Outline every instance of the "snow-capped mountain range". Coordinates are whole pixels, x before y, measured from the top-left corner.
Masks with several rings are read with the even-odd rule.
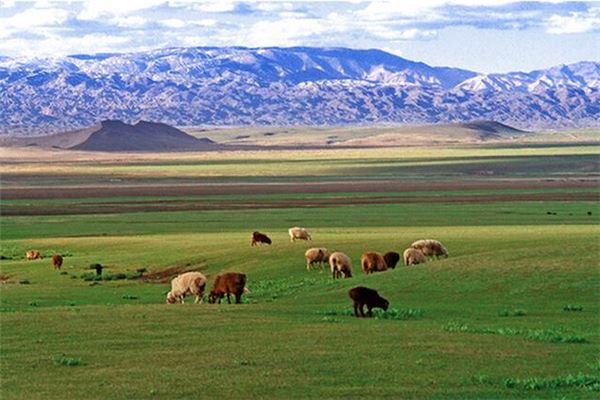
[[[494,120],[520,128],[532,129],[600,126],[600,62],[586,62],[558,66],[543,70],[497,74],[482,74],[457,68],[435,67],[412,61],[378,50],[358,50],[343,48],[283,48],[197,47],[193,48],[173,48],[125,54],[74,55],[60,58],[20,59],[0,56],[0,132],[15,134],[47,133],[89,126],[105,119],[117,119],[129,122],[152,120],[179,126],[202,125],[305,125],[322,125],[388,123],[414,124],[479,120]]]

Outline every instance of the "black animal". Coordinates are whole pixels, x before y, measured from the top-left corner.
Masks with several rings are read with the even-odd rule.
[[[266,235],[256,231],[255,230],[252,234],[251,246],[253,246],[264,243],[269,245],[273,244],[270,238]]]
[[[365,317],[364,307],[366,304],[368,311],[368,316],[372,318],[372,308],[380,308],[384,310],[387,310],[389,306],[389,302],[378,294],[379,293],[375,290],[360,286],[349,290],[349,295],[353,302],[354,313],[356,317],[360,317],[358,312],[360,309],[360,316]]]
[[[400,257],[399,253],[393,252],[388,252],[383,255],[383,256],[388,268],[395,269],[395,268],[397,264],[400,259]]]

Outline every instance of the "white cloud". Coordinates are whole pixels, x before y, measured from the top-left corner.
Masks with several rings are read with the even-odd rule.
[[[8,27],[26,30],[31,27],[50,26],[60,25],[66,21],[69,15],[68,11],[56,8],[47,8],[43,9],[31,8],[7,18],[0,19],[2,25]]]
[[[182,28],[186,26],[186,22],[182,20],[178,19],[172,18],[170,19],[166,19],[158,21],[161,25],[166,26],[164,27],[179,29],[177,28]]]
[[[251,26],[248,33],[244,35],[244,44],[251,46],[285,46],[301,44],[300,39],[315,37],[328,33],[339,32],[344,30],[344,24],[331,24],[327,20],[315,18],[285,18],[272,21],[260,21]]]
[[[568,16],[552,15],[547,21],[547,32],[553,34],[582,33],[600,29],[600,7],[590,9],[587,13],[577,12],[571,12]]]
[[[216,25],[218,21],[214,19],[203,19],[199,20],[195,20],[187,21],[190,25],[195,25],[205,27],[211,27]]]
[[[434,30],[423,30],[415,28],[407,29],[405,30],[391,29],[381,25],[373,26],[369,28],[368,27],[368,31],[378,37],[388,40],[412,40],[431,39],[436,38],[438,33]]]
[[[122,16],[120,17],[116,17],[110,20],[110,22],[117,26],[127,28],[139,28],[144,26],[149,22],[145,18],[138,16]]]
[[[234,1],[225,0],[221,1],[217,1],[201,2],[192,6],[196,10],[205,12],[218,13],[230,12],[235,10],[236,2]]]
[[[20,38],[16,38],[0,41],[0,54],[17,54],[28,57],[49,56],[53,56],[77,53],[81,53],[92,54],[102,52],[111,52],[129,42],[129,38],[102,34],[90,34],[79,37],[70,37],[66,38],[55,35],[51,35],[43,39],[33,42]]]
[[[165,3],[165,0],[87,0],[83,9],[78,15],[77,18],[81,20],[96,20],[100,18],[109,18],[115,16],[124,16],[132,13],[136,11],[152,8]]]
[[[13,0],[0,0],[0,8],[11,8],[15,6],[15,1]]]

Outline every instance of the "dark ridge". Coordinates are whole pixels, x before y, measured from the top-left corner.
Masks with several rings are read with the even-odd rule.
[[[69,148],[76,150],[113,152],[128,151],[143,151],[154,152],[184,150],[207,150],[218,146],[212,140],[205,138],[198,139],[176,128],[165,124],[146,121],[139,121],[134,125],[130,125],[118,120],[106,120],[101,122],[100,128],[94,132],[84,141]]]

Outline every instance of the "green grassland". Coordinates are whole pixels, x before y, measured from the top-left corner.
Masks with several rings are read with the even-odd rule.
[[[0,392],[2,399],[324,398],[593,399],[600,393],[600,208],[597,201],[507,201],[503,202],[352,204],[323,207],[253,209],[65,215],[1,216],[0,276],[9,282],[0,284]],[[447,172],[435,170],[435,161],[444,162],[453,151],[460,161],[459,173],[494,152],[506,159],[504,176],[489,179],[571,176],[575,179],[592,179],[597,173],[597,148],[580,147],[524,149],[511,153],[509,149],[450,149],[425,156],[417,150],[408,150],[430,160],[417,171],[399,161],[401,150],[383,150],[380,166],[376,153],[325,152],[322,162],[309,155],[312,180],[328,176],[343,179],[350,168],[356,176],[381,177],[391,167],[393,176],[429,179]],[[137,269],[146,268],[145,275],[175,267],[184,270],[200,270],[212,279],[220,271],[246,272],[250,292],[240,305],[193,304],[190,297],[184,306],[163,304],[170,284],[134,278]],[[447,246],[451,257],[408,268],[400,265],[396,269],[368,276],[360,273],[359,260],[362,251],[403,251],[414,239],[437,238]],[[354,262],[354,278],[333,281],[328,269],[307,271],[303,254],[312,245],[346,252]],[[347,291],[358,284],[374,288],[390,301],[390,310],[371,319],[353,318]],[[60,172],[53,163],[32,163],[8,169],[14,178],[32,172],[42,183],[75,182],[73,176],[91,171],[75,161]],[[223,179],[239,179],[245,161],[241,155],[189,156],[198,180],[204,163],[212,167],[233,163],[232,169],[221,171]],[[3,207],[34,205],[173,199],[168,197],[130,197],[115,199],[3,199]],[[178,178],[172,157],[164,169],[145,159],[142,172],[155,182]],[[259,167],[273,162],[273,170],[283,181],[295,181],[294,173],[279,170],[290,166],[283,154],[258,154]],[[309,227],[314,241],[290,243],[286,229],[295,225]],[[98,173],[98,180],[114,176],[130,177],[133,162],[111,162],[109,174]],[[105,278],[123,274],[130,279],[90,280],[89,263],[105,264]],[[273,246],[250,247],[250,234],[254,229],[270,234]],[[302,194],[308,199],[337,196],[368,198],[373,194],[351,192],[345,193]],[[48,256],[57,252],[66,255],[61,273],[52,270]],[[542,189],[505,190],[486,189],[470,194],[535,193]],[[36,248],[47,256],[43,260],[25,261],[24,251]],[[251,194],[259,200],[287,199],[289,195]],[[237,195],[205,197],[215,202],[245,197]],[[389,193],[385,196],[410,197],[424,194],[415,192]],[[456,196],[458,191],[426,192],[431,196]],[[543,189],[547,193],[596,189]]]
[[[141,153],[116,157],[76,155],[58,153],[51,157],[30,156],[23,160],[4,160],[0,168],[4,185],[8,186],[65,185],[69,184],[84,185],[94,184],[168,182],[179,183],[194,182],[299,182],[310,181],[400,179],[411,180],[467,179],[496,177],[503,178],[553,178],[558,179],[576,176],[589,176],[598,177],[598,156],[600,149],[599,145],[564,146],[546,145],[548,146],[432,148],[417,147],[413,148],[330,149],[270,150],[248,152],[234,151],[207,153],[169,153],[156,156]]]

